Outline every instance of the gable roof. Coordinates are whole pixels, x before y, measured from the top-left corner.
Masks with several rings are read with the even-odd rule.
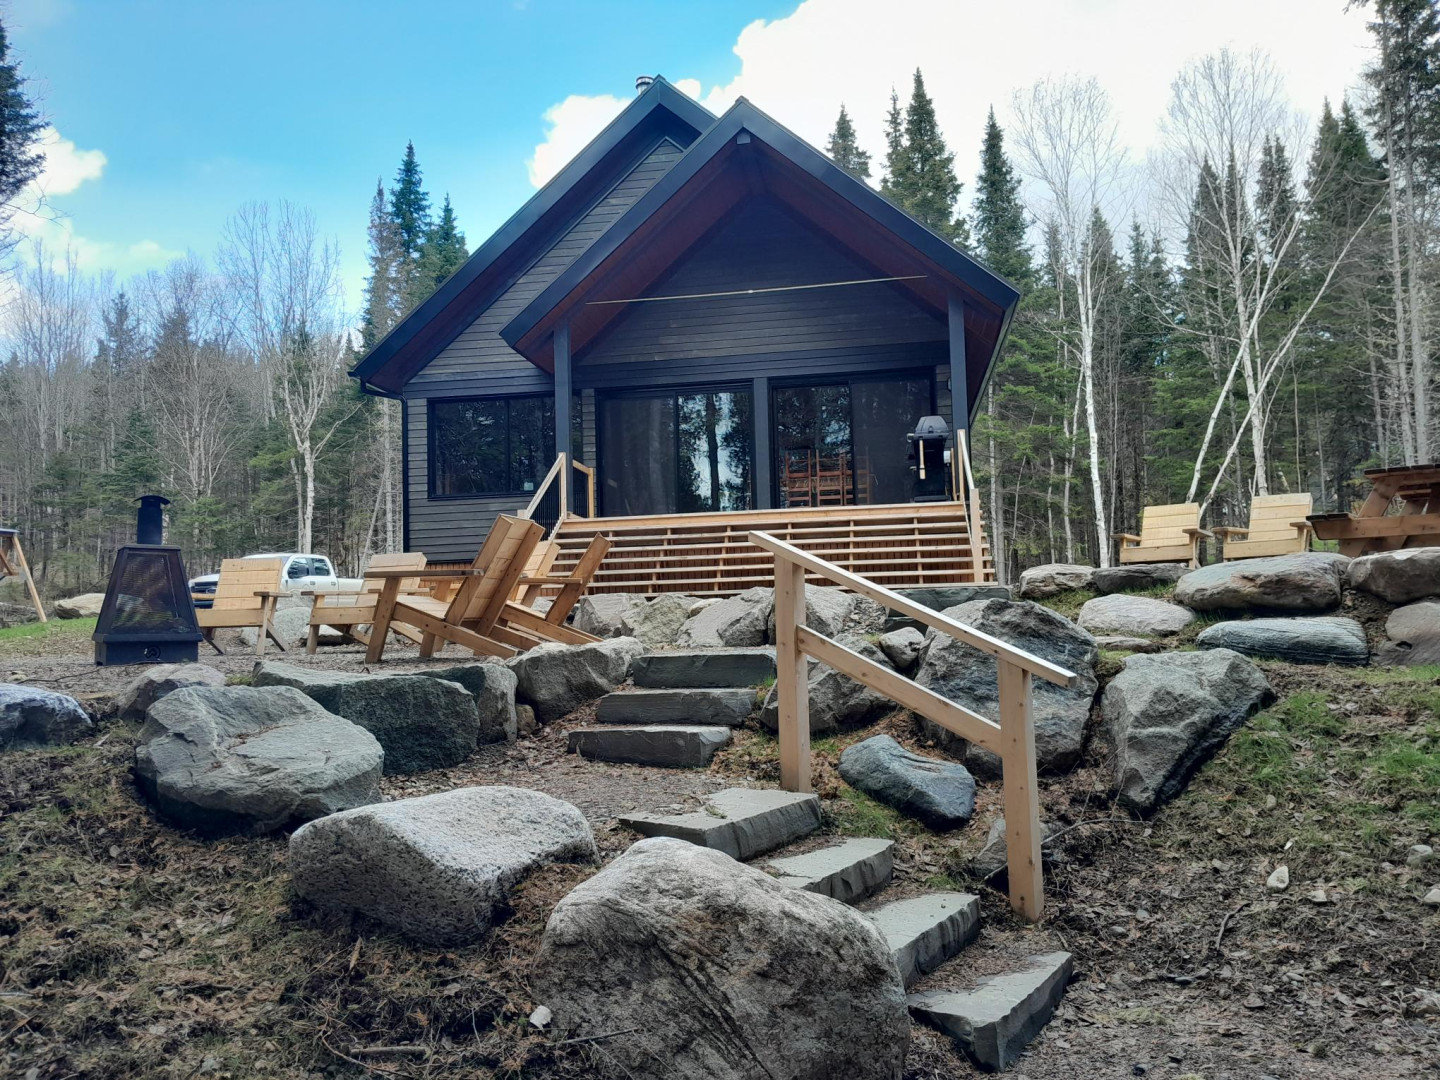
[[[635,298],[681,256],[690,244],[747,196],[762,191],[782,199],[884,274],[909,278],[918,266],[925,271],[920,279],[897,283],[937,314],[945,313],[952,294],[964,299],[967,354],[974,384],[981,385],[998,351],[1019,297],[1018,290],[943,237],[929,229],[742,98],[698,138],[664,176],[500,331],[505,341],[540,367],[553,370],[553,331],[562,320],[570,319],[573,356],[625,310],[623,304],[595,305],[587,301]]]
[[[586,209],[586,202],[604,191],[604,180],[623,168],[657,135],[668,135],[685,146],[716,121],[714,114],[658,76],[612,122],[469,257],[435,292],[406,316],[360,360],[350,372],[367,392],[396,396],[407,381],[467,327],[489,298],[538,253],[541,243]]]

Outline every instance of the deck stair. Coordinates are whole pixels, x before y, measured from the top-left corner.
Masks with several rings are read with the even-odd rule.
[[[585,547],[597,533],[609,537],[613,545],[589,587],[591,593],[615,592],[642,593],[678,592],[699,597],[733,595],[753,587],[773,585],[773,557],[748,542],[751,530],[762,530],[883,585],[908,587],[994,581],[994,573],[982,527],[972,528],[963,502],[947,502],[866,506],[813,507],[652,516],[584,518],[569,515],[557,524],[553,537],[559,548],[553,571],[562,575],[577,563]]]

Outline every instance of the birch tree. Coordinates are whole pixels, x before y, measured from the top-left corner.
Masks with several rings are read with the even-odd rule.
[[[1110,566],[1110,528],[1103,482],[1095,387],[1096,351],[1101,308],[1110,278],[1102,272],[1111,252],[1101,250],[1093,224],[1095,216],[1112,209],[1122,197],[1121,184],[1127,166],[1109,99],[1095,79],[1070,78],[1037,81],[1029,90],[1016,93],[1013,105],[1016,116],[1016,155],[1022,171],[1032,181],[1036,195],[1034,215],[1054,231],[1062,273],[1070,284],[1074,301],[1075,339],[1088,440],[1089,474],[1097,532],[1097,556],[1100,567]]]

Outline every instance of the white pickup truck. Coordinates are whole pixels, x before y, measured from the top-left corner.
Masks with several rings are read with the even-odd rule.
[[[244,557],[252,559],[270,559],[277,558],[285,560],[282,570],[281,589],[287,592],[319,591],[334,592],[359,592],[363,586],[362,579],[337,577],[330,559],[322,555],[291,553],[262,553]],[[210,607],[210,602],[199,597],[215,593],[219,577],[219,573],[198,576],[188,582],[197,607]]]

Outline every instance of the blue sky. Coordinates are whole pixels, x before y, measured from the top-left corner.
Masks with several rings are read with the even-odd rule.
[[[905,89],[916,65],[924,69],[968,192],[985,111],[994,104],[1004,125],[1011,91],[1049,73],[1096,74],[1111,93],[1126,142],[1140,159],[1151,145],[1174,73],[1185,60],[1223,45],[1272,51],[1297,109],[1314,116],[1324,95],[1337,98],[1354,85],[1365,56],[1364,13],[1345,11],[1344,0],[1215,0],[1176,7],[1147,0],[1030,0],[1022,23],[1000,6],[963,0],[468,0],[287,0],[2,0],[15,51],[58,135],[51,203],[87,268],[130,275],[187,250],[211,256],[226,218],[247,200],[290,200],[313,209],[323,230],[340,240],[351,304],[360,301],[366,209],[378,175],[390,181],[407,139],[414,140],[428,187],[437,200],[449,191],[472,249],[632,96],[635,74],[659,71],[719,111],[741,92],[803,136],[821,143],[841,101],[848,103],[864,143],[879,157],[882,119],[891,84]]]

